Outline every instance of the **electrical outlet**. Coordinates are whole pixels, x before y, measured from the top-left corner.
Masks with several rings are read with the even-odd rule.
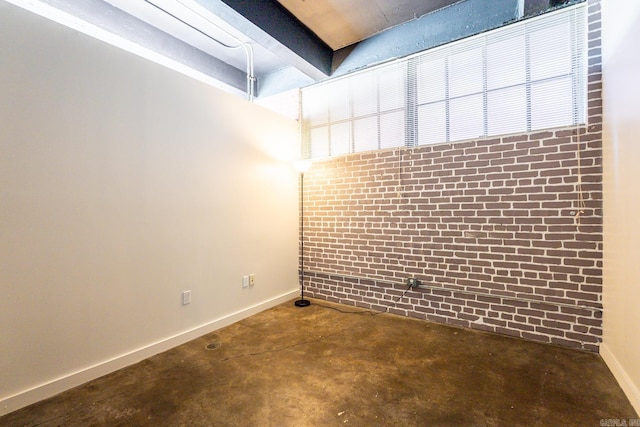
[[[185,305],[190,304],[191,302],[191,290],[187,290],[182,293],[182,304]]]
[[[243,276],[242,279],[242,288],[247,288],[249,285],[249,276]]]
[[[249,277],[249,286],[254,286],[255,284],[255,274],[250,274]]]
[[[412,288],[416,288],[420,283],[418,279],[414,278],[409,278],[408,277],[407,282],[408,287]]]

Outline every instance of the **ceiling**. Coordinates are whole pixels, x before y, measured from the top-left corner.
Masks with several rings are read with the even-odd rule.
[[[501,26],[518,19],[547,11],[559,3],[575,3],[583,0],[286,0],[6,0],[27,8],[36,3],[59,10],[88,24],[75,27],[93,26],[184,66],[198,75],[216,82],[224,89],[242,96],[252,87],[257,97],[263,98],[400,57]]]
[[[361,41],[387,29],[417,18],[460,1],[461,0],[352,0],[348,1],[332,0],[277,0],[282,5],[333,49],[337,50]]]

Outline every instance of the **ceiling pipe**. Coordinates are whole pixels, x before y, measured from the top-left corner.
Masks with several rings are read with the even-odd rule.
[[[234,49],[243,48],[246,56],[247,96],[249,102],[254,102],[255,94],[255,83],[256,79],[254,73],[254,58],[252,46],[248,43],[244,42],[236,36],[212,21],[202,14],[191,8],[180,0],[176,2],[192,13],[198,16],[224,33],[239,43],[237,46],[229,45],[224,43],[200,29],[173,14],[167,10],[156,4],[151,0],[145,0],[145,2],[199,33],[221,46],[225,48]]]
[[[524,17],[525,13],[525,0],[518,0],[517,8],[518,6],[517,17],[518,19],[522,19]]]

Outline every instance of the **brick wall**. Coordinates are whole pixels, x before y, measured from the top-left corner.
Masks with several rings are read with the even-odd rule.
[[[600,1],[589,1],[589,32],[588,127],[557,129],[503,137],[355,154],[317,162],[305,175],[304,255],[305,285],[309,296],[381,311],[391,304],[391,313],[595,351],[601,339],[602,307],[602,117],[600,27]],[[394,303],[406,291],[406,278],[417,277],[422,284]],[[585,209],[579,216],[580,172]]]

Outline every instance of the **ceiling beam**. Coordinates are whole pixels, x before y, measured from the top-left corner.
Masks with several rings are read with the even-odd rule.
[[[333,50],[286,9],[275,0],[221,0],[209,1],[197,0],[199,4],[213,12],[237,29],[248,36],[256,43],[268,49],[282,59],[283,64],[295,67],[314,80],[326,78],[330,74],[333,55]],[[243,19],[231,16],[230,11],[225,11],[221,4],[230,8]]]
[[[345,74],[349,72],[393,59],[402,57],[499,27],[511,21],[518,19],[519,5],[518,0],[468,0],[459,2],[416,19],[389,29],[351,46],[338,50],[334,57],[333,76]]]
[[[258,80],[257,95],[259,98],[263,97],[267,97],[298,88],[308,86],[315,83],[315,80],[301,73],[299,70],[294,67],[289,66],[264,75],[259,76]]]

